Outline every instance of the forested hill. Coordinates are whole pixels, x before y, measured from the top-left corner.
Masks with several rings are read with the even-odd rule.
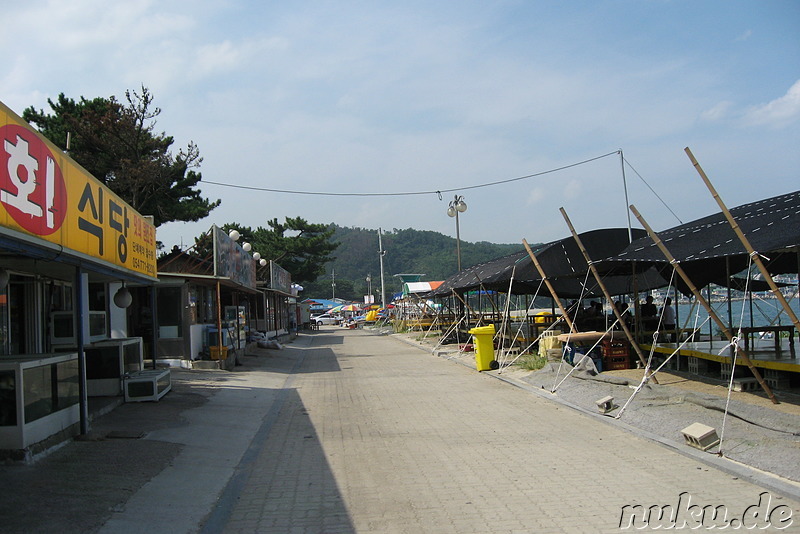
[[[332,240],[341,244],[334,253],[336,260],[326,265],[326,273],[313,284],[307,284],[304,296],[312,298],[331,298],[333,291],[331,273],[335,273],[335,296],[347,299],[361,300],[367,292],[366,276],[371,275],[373,294],[380,293],[380,270],[378,229],[346,228],[331,224],[335,231]],[[457,272],[456,239],[437,232],[408,229],[384,230],[382,236],[383,250],[387,252],[384,257],[384,276],[387,293],[399,291],[399,285],[394,275],[400,273],[411,273],[426,274],[421,280],[428,281],[443,280]],[[470,243],[461,241],[462,268],[503,256],[523,249],[523,244],[497,244],[485,242]]]

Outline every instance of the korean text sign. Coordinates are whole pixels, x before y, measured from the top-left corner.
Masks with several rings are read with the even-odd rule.
[[[156,234],[154,225],[133,209],[125,202],[7,108],[0,102],[0,226],[23,232],[88,256],[111,263],[121,268],[151,277],[156,277]]]

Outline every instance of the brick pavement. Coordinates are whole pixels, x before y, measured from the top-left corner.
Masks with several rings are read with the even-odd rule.
[[[206,526],[206,532],[454,532],[618,532],[623,505],[678,505],[681,493],[697,506],[724,505],[732,519],[759,502],[763,488],[563,406],[383,336],[331,327],[301,338],[285,349],[301,359],[272,418],[268,417],[250,447],[251,455],[241,464]],[[767,509],[791,515],[796,530],[800,521],[800,502],[773,493]]]

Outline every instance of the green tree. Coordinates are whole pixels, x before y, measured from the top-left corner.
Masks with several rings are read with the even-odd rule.
[[[335,295],[330,274],[318,278],[316,281],[302,284],[304,288],[300,299],[309,298],[329,299],[334,296],[338,299],[349,301],[362,302],[363,296],[360,291],[356,286],[356,282],[347,279],[336,277],[335,282]]]
[[[240,243],[251,243],[253,253],[258,252],[264,259],[274,261],[291,274],[293,282],[301,284],[315,281],[325,270],[325,264],[336,259],[331,255],[337,248],[339,244],[331,241],[334,229],[325,224],[310,223],[300,217],[290,218],[286,216],[284,224],[275,219],[267,221],[268,228],[260,227],[253,229],[233,223],[224,225],[223,229],[226,233],[235,228],[241,234]],[[208,240],[199,237],[196,241],[195,252],[200,255],[207,254]],[[263,279],[267,274],[263,271],[258,271],[259,279]]]
[[[325,224],[316,224],[310,223],[300,217],[291,218],[286,217],[284,223],[280,223],[277,219],[267,221],[268,228],[259,227],[254,231],[252,244],[255,250],[261,251],[262,256],[277,262],[282,267],[291,273],[293,281],[300,283],[314,280],[324,272],[325,264],[336,259],[332,255],[339,245],[331,240],[334,230]]]
[[[175,155],[170,151],[175,139],[162,133],[155,133],[156,119],[162,110],[153,106],[153,97],[147,88],[142,87],[141,93],[126,91],[126,103],[121,103],[114,97],[88,100],[83,97],[77,102],[61,93],[55,102],[48,99],[52,114],[30,107],[24,110],[23,117],[56,145],[66,151],[69,132],[69,155],[141,214],[152,215],[156,226],[173,221],[196,221],[204,218],[222,202],[204,199],[195,188],[203,177],[196,170],[202,162],[197,146],[191,142]]]

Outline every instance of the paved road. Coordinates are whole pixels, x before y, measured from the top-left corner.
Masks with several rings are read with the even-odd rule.
[[[535,395],[390,339],[362,332],[331,328],[292,347],[299,358],[278,413],[268,419],[251,448],[252,456],[245,461],[236,481],[223,495],[217,512],[210,519],[206,531],[243,532],[618,532],[624,505],[725,505],[731,520],[758,503],[773,512],[772,521],[800,516],[799,503],[773,495],[768,506],[761,495],[764,489]]]
[[[366,331],[324,327],[277,351],[261,351],[259,356],[248,356],[236,371],[176,371],[176,389],[160,402],[123,405],[93,424],[94,440],[74,442],[31,467],[0,466],[0,513],[5,519],[0,531],[27,532],[175,533],[179,532],[384,533],[619,532],[620,518],[631,519],[629,506],[642,505],[633,526],[642,526],[647,507],[671,506],[679,524],[691,527],[707,506],[725,506],[728,520],[740,520],[747,510],[747,525],[790,525],[784,532],[799,531],[800,502],[636,435],[558,403],[400,341],[396,336],[379,336]],[[142,431],[144,439],[107,439],[112,433],[134,435]],[[656,526],[654,512],[648,526]]]

